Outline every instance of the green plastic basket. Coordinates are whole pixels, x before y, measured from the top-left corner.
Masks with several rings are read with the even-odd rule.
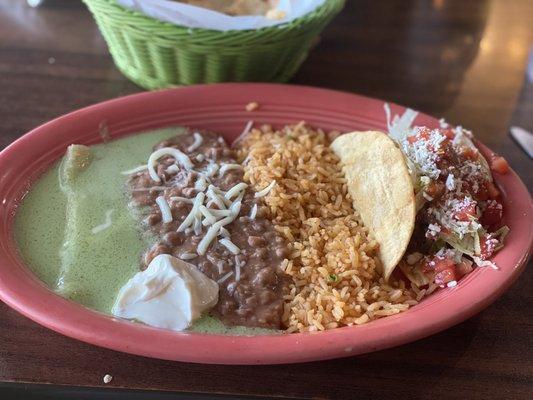
[[[254,30],[224,32],[179,26],[163,22],[121,7],[113,0],[83,0],[91,11],[107,43],[114,61],[119,70],[135,83],[147,89],[156,89],[179,85],[233,81],[260,81],[283,82],[291,78],[305,59],[316,38],[329,21],[343,8],[345,0],[329,0],[312,12],[287,24]]]

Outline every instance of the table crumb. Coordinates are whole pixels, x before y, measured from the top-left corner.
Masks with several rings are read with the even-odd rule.
[[[251,102],[246,105],[245,109],[249,112],[257,110],[259,107],[259,103],[254,101],[255,102]]]

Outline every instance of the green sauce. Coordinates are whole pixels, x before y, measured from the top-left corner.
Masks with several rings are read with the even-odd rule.
[[[128,207],[129,199],[124,189],[127,176],[120,173],[146,163],[154,144],[183,132],[183,128],[168,128],[131,136],[91,147],[93,158],[88,167],[72,178],[64,179],[61,173],[61,161],[44,174],[33,186],[22,202],[15,218],[14,233],[22,258],[38,277],[55,291],[64,297],[101,312],[110,313],[119,289],[139,270],[140,257],[149,244],[149,239],[140,234],[138,222]],[[240,327],[227,327],[211,316],[205,316],[194,324],[192,330],[197,332],[245,335],[274,333],[270,330]],[[112,223],[105,224],[108,214]],[[97,228],[104,224],[105,229]]]
[[[120,172],[145,164],[154,144],[177,134],[176,129],[165,129],[137,135],[91,147],[93,161],[76,178],[65,182],[60,179],[60,164],[56,165],[37,182],[21,204],[15,223],[15,236],[24,259],[40,278],[61,295],[98,311],[109,313],[117,293],[121,286],[139,270],[139,259],[146,246],[138,231],[137,224],[127,207],[128,200],[124,191],[126,176]],[[95,234],[92,229],[104,223],[108,212],[112,212],[110,227]]]

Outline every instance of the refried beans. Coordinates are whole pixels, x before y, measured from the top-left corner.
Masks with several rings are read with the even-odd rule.
[[[133,199],[132,204],[145,217],[141,226],[156,237],[156,242],[143,256],[143,269],[147,266],[154,257],[160,254],[170,254],[191,263],[210,278],[219,283],[219,301],[211,312],[225,324],[278,329],[282,329],[283,297],[291,280],[281,269],[282,262],[287,256],[286,242],[274,229],[270,221],[263,217],[262,202],[250,189],[244,190],[239,213],[234,220],[222,228],[223,233],[211,242],[204,254],[199,255],[198,246],[210,228],[197,223],[183,231],[178,229],[191,212],[194,198],[198,193],[208,191],[209,184],[224,192],[243,182],[243,169],[237,164],[234,152],[219,135],[209,132],[193,131],[159,143],[153,149],[172,148],[177,149],[187,155],[193,164],[193,168],[188,169],[178,165],[172,156],[162,156],[154,167],[161,182],[156,182],[147,170],[134,173],[128,178],[128,186]],[[167,202],[172,216],[172,221],[163,222],[164,217],[157,199],[162,197]],[[238,248],[236,249],[223,245],[225,237]],[[217,204],[210,204],[210,209],[218,210]]]

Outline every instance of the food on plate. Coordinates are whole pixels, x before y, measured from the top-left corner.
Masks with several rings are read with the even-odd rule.
[[[132,205],[144,219],[143,228],[155,237],[155,243],[144,253],[143,262],[147,266],[158,254],[170,254],[175,257],[194,264],[202,273],[219,284],[219,301],[210,312],[225,324],[276,329],[282,328],[283,296],[288,280],[280,267],[286,254],[286,243],[274,229],[270,221],[256,212],[262,203],[260,191],[249,190],[243,179],[243,167],[236,162],[233,151],[219,135],[209,132],[193,131],[188,135],[180,136],[160,142],[148,159],[147,169],[132,174],[128,181],[132,196]]]
[[[210,9],[216,11],[230,15],[272,15],[276,8],[280,0],[178,0],[179,2]]]
[[[126,176],[121,173],[144,162],[154,143],[186,131],[178,129],[164,129],[147,134],[141,134],[88,147],[75,153],[81,155],[89,151],[91,161],[82,171],[76,168],[78,172],[75,178],[69,171],[79,157],[71,158],[74,149],[83,149],[78,147],[69,147],[66,156],[42,176],[25,196],[15,219],[14,234],[23,259],[46,284],[66,297],[101,312],[110,312],[118,290],[139,270],[139,256],[143,251],[149,238],[143,238],[139,233],[136,220],[127,207],[128,201],[124,188]]]
[[[255,127],[250,121],[231,148],[220,134],[196,129],[175,127],[140,133],[93,146],[69,145],[64,157],[35,183],[20,205],[15,218],[15,236],[23,259],[46,284],[61,295],[101,312],[164,329],[231,334],[272,334],[315,331],[360,324],[405,311],[438,288],[457,284],[457,280],[477,266],[495,266],[488,258],[502,246],[507,227],[503,226],[501,196],[493,181],[489,164],[479,153],[465,129],[411,127],[416,115],[410,111],[389,121],[390,137],[380,132],[327,133],[301,123],[276,129],[268,125]],[[493,158],[491,167],[503,174],[508,167],[502,158]]]
[[[137,272],[121,289],[112,310],[114,315],[128,319],[133,319],[152,326],[175,330],[183,330],[189,328],[194,321],[200,318],[203,312],[209,310],[217,304],[218,300],[219,285],[200,271],[193,265],[167,254],[160,254],[153,259],[144,271]]]
[[[331,147],[340,160],[343,166],[343,171],[348,184],[348,190],[353,200],[354,208],[358,210],[365,225],[372,232],[379,244],[379,254],[383,267],[383,275],[387,280],[402,257],[409,243],[414,228],[416,216],[414,190],[409,172],[402,153],[391,138],[381,132],[368,131],[366,132],[354,132],[342,135],[332,142]]]
[[[284,270],[292,279],[286,298],[284,320],[289,332],[322,330],[347,325],[362,324],[381,317],[398,313],[417,303],[415,293],[401,281],[391,278],[388,283],[380,273],[379,246],[362,224],[352,202],[348,189],[348,183],[342,172],[338,158],[329,147],[330,141],[325,132],[313,129],[302,123],[277,130],[267,126],[256,129],[239,141],[240,153],[245,172],[244,178],[256,191],[271,188],[264,196],[264,205],[259,212],[272,221],[276,229],[286,240],[289,252],[284,263]]]
[[[411,125],[418,114],[408,109],[405,114],[390,121],[390,111],[387,107],[389,133],[404,153],[414,186],[417,206],[417,220],[414,233],[406,256],[399,266],[409,279],[419,287],[433,283],[439,286],[455,286],[458,279],[472,271],[475,266],[498,268],[488,259],[503,246],[504,239],[509,230],[502,222],[503,206],[500,192],[494,183],[490,166],[473,142],[471,132],[459,126],[454,128],[442,121],[439,129]],[[495,173],[506,173],[509,169],[503,157],[494,157],[492,167]]]

